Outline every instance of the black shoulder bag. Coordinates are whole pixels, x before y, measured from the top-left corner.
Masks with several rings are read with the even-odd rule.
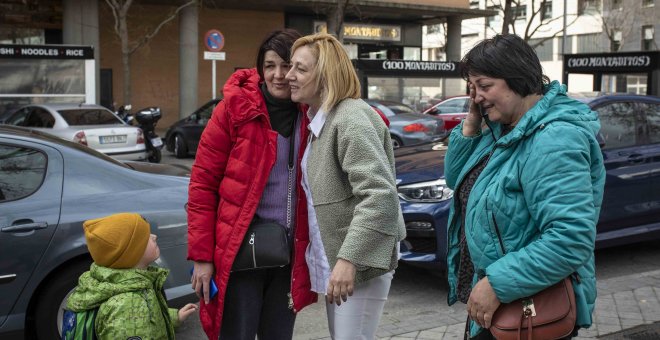
[[[290,140],[288,167],[287,222],[287,227],[281,225],[275,222],[262,220],[255,216],[246,233],[244,239],[234,260],[232,267],[232,271],[240,271],[285,266],[290,263],[290,256],[291,252],[288,237],[287,230],[291,230],[292,212],[292,199],[294,160],[295,132],[297,115],[293,122],[293,128]]]

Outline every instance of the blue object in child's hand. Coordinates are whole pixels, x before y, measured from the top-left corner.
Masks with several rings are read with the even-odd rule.
[[[218,291],[217,285],[215,283],[213,279],[211,279],[210,282],[210,294],[209,298],[212,299],[217,295]],[[194,270],[194,266],[190,271],[191,277],[192,275]]]

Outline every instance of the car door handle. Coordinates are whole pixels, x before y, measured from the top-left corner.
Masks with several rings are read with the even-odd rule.
[[[0,284],[3,284],[11,282],[16,278],[16,274],[9,274],[7,275],[0,275]]]
[[[1,227],[0,231],[5,232],[26,232],[35,230],[44,229],[48,227],[48,223],[46,222],[33,222],[35,223],[18,224],[9,226]]]

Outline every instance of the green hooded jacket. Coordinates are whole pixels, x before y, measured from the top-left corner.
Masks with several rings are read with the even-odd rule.
[[[69,298],[67,304],[67,309],[76,312],[97,308],[99,309],[95,323],[96,334],[99,339],[175,339],[174,328],[178,326],[178,311],[167,307],[166,300],[162,293],[162,288],[168,274],[169,270],[153,266],[144,269],[112,269],[92,264],[89,270],[80,276],[78,285]]]

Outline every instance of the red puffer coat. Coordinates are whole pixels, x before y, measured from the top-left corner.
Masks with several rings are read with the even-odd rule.
[[[232,264],[249,225],[256,211],[271,170],[276,160],[277,132],[272,131],[264,99],[259,86],[259,76],[256,69],[244,69],[236,72],[230,77],[223,89],[225,97],[213,111],[212,117],[202,135],[192,170],[189,189],[188,216],[188,260],[213,262],[215,266],[215,281],[220,292],[208,305],[201,301],[200,318],[204,330],[210,339],[218,339],[222,320],[225,294]],[[297,170],[297,193],[291,290],[295,312],[316,301],[317,295],[311,291],[309,273],[305,258],[305,251],[309,242],[307,211],[305,195],[300,184],[301,171]],[[300,130],[302,144],[297,159],[298,167],[307,141],[309,119],[302,113],[303,119]]]

